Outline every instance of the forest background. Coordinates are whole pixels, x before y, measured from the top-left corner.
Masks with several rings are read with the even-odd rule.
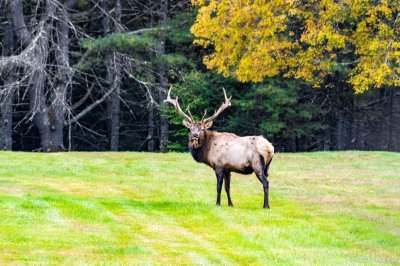
[[[222,87],[232,96],[232,106],[215,121],[213,128],[242,135],[263,135],[271,141],[278,151],[344,150],[348,149],[400,151],[400,92],[398,88],[400,81],[400,3],[396,1],[226,1],[222,1],[62,0],[0,0],[0,7],[0,108],[0,149],[5,150],[34,151],[55,151],[70,150],[85,151],[126,150],[149,151],[187,151],[187,130],[182,125],[182,119],[163,102],[171,85],[173,98],[178,95],[182,106],[200,118],[206,108],[211,114],[223,101]]]

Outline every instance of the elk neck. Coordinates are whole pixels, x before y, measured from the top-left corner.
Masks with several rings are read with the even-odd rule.
[[[210,150],[211,145],[211,141],[213,137],[214,133],[213,131],[206,131],[204,135],[204,139],[202,141],[202,145],[198,148],[194,148],[192,144],[189,140],[189,149],[191,153],[194,160],[200,163],[204,163],[209,164],[208,161],[208,154]]]

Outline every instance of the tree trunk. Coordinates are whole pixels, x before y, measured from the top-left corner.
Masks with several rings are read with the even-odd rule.
[[[345,148],[345,124],[344,115],[342,111],[338,110],[336,118],[337,119],[336,124],[336,150],[344,150]]]
[[[365,112],[367,112],[361,107],[365,106],[365,99],[360,95],[356,95],[354,98],[354,107],[353,114],[354,120],[352,126],[352,134],[353,138],[352,143],[352,149],[364,150],[365,148],[365,140],[366,134],[365,130],[366,130]]]
[[[160,152],[164,153],[168,152],[169,131],[169,123],[167,119],[167,118],[162,115],[160,118]]]
[[[153,104],[150,104],[148,108],[148,134],[147,138],[148,142],[147,143],[148,151],[150,152],[154,152],[155,147],[154,138],[155,123],[154,118],[154,108]]]
[[[47,152],[53,152],[63,150],[63,125],[62,121],[57,121],[56,113],[52,105],[48,106],[45,104],[46,98],[44,93],[44,89],[46,84],[46,77],[43,69],[39,68],[39,69],[35,71],[30,80],[30,86],[29,90],[30,98],[30,108],[32,113],[34,125],[38,128],[40,136],[41,142],[41,147],[42,151]],[[43,54],[37,53],[38,58],[45,58],[48,56]]]
[[[155,146],[154,133],[156,128],[155,113],[155,108],[153,100],[151,95],[149,95],[148,100],[147,115],[148,113],[147,136],[147,151],[150,152],[154,152],[155,150]],[[149,13],[150,18],[150,22],[149,24],[150,28],[154,28],[155,20],[154,15],[155,13],[153,9],[150,9],[150,15]],[[149,94],[151,93],[150,91]]]
[[[13,110],[12,106],[14,93],[15,92],[11,91],[1,99],[0,106],[0,149],[3,150],[12,150],[12,126]],[[9,84],[10,80],[11,82],[15,80],[13,77],[9,77],[5,82]]]
[[[109,89],[114,91],[108,96],[107,102],[107,118],[108,136],[110,148],[111,151],[118,151],[119,145],[120,112],[120,95],[121,73],[121,65],[118,57],[116,53],[111,54],[106,56],[106,60],[105,62],[107,70],[106,80],[108,85]],[[104,35],[106,35],[112,31],[110,17],[111,15],[109,11],[110,9],[107,0],[102,0],[101,5],[104,13],[103,16],[102,23],[103,27]],[[115,21],[120,24],[121,18],[121,9],[122,11],[120,0],[117,0],[115,7]],[[114,28],[117,33],[119,28],[117,24]]]
[[[6,2],[6,6],[9,19],[11,22],[13,28],[13,32],[18,41],[15,46],[19,46],[23,48],[27,47],[32,40],[32,37],[28,31],[28,29],[26,26],[24,17],[23,13],[22,0],[15,0]]]
[[[357,148],[361,150],[365,150],[366,148],[365,138],[367,134],[366,129],[366,124],[364,120],[364,116],[361,116],[359,122],[358,120],[358,125],[357,130],[358,128],[357,140],[357,144],[358,142]]]
[[[108,130],[109,142],[111,151],[118,151],[119,145],[119,139],[120,117],[120,97],[121,69],[120,64],[118,58],[114,54],[114,58],[105,63],[112,63],[108,67],[107,80],[109,83],[110,87],[113,91],[107,100],[107,112]]]
[[[12,84],[16,79],[14,75],[10,74],[5,81],[5,86],[4,90],[9,90],[0,100],[0,150],[12,150],[12,134],[13,112],[13,107],[14,89],[8,84]]]
[[[323,144],[322,149],[326,151],[330,150],[331,148],[331,127],[329,123],[328,126],[324,131],[323,136]]]
[[[391,118],[393,122],[391,123],[392,129],[392,139],[391,146],[393,151],[395,151],[399,152],[400,150],[400,138],[398,137],[400,134],[400,126],[398,122],[396,121],[400,121],[400,92],[397,91],[395,94],[394,92],[392,98],[393,102],[392,111],[392,116]]]
[[[162,0],[160,8],[161,22],[160,20],[161,28],[159,38],[159,45],[157,51],[158,56],[162,56],[165,55],[166,28],[166,24],[168,9],[168,0]],[[161,115],[160,120],[160,152],[164,153],[168,151],[169,127],[169,123],[167,119],[164,115]],[[159,93],[160,103],[163,103],[167,96],[167,82],[168,82],[165,64],[163,62],[158,65],[159,83]]]
[[[13,84],[16,80],[15,70],[11,69],[4,80],[3,89],[4,94],[0,94],[0,150],[12,150],[12,139],[13,105],[12,107],[15,92]],[[12,29],[11,21],[9,17],[8,25],[4,34],[3,52],[3,56],[9,56],[13,54],[14,48],[14,37]]]
[[[65,150],[63,143],[63,133],[64,126],[62,121],[56,121],[55,115],[50,106],[49,110],[50,113],[47,115],[37,115],[35,118],[35,125],[39,130],[41,141],[41,147],[42,151],[47,152],[57,152]],[[48,124],[46,123],[51,122]]]
[[[366,142],[366,138],[368,133],[367,130],[368,129],[367,125],[367,121],[365,113],[367,111],[363,110],[359,110],[355,115],[354,130],[353,134],[355,139],[354,142],[354,148],[360,150],[365,150],[367,149]],[[362,101],[361,103],[358,103],[361,105]]]
[[[395,121],[394,118],[394,112],[393,108],[394,104],[394,93],[393,88],[390,88],[389,97],[390,97],[389,100],[388,113],[389,111],[388,118],[388,131],[387,150],[395,151],[394,134]]]

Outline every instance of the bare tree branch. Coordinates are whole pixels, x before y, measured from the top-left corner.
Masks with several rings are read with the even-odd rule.
[[[105,101],[110,94],[117,88],[115,87],[111,89],[106,93],[99,99],[94,102],[88,106],[77,115],[73,116],[69,123],[73,123],[77,122],[77,121],[88,113],[94,108],[98,105]],[[67,125],[68,123],[64,124]]]

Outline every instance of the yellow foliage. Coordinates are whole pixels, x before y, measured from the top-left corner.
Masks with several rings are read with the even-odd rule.
[[[235,76],[242,81],[261,82],[264,78],[281,74],[287,77],[300,78],[311,82],[317,86],[334,69],[344,65],[350,67],[349,82],[353,85],[356,92],[362,92],[372,87],[380,87],[386,85],[399,85],[400,41],[400,1],[338,0],[340,1],[322,0],[299,1],[295,0],[251,0],[243,1],[221,0],[192,0],[192,4],[198,7],[198,15],[191,31],[196,37],[195,43],[204,47],[213,46],[213,53],[203,59],[208,68],[216,70],[226,76]]]

